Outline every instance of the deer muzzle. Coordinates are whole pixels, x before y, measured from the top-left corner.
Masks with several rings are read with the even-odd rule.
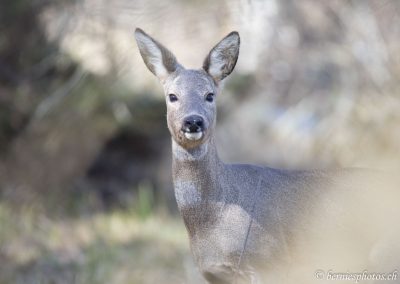
[[[202,138],[203,137],[204,127],[204,121],[202,117],[197,115],[193,115],[186,117],[184,120],[182,129],[181,129],[184,134],[185,137],[190,140],[198,140]]]

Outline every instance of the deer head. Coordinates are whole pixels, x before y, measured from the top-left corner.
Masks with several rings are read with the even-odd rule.
[[[180,65],[173,54],[167,48],[138,28],[135,32],[136,39],[140,52],[145,64],[152,73],[157,76],[163,87],[167,106],[167,121],[169,130],[174,141],[182,147],[186,149],[191,149],[199,146],[207,142],[212,135],[216,120],[216,100],[221,90],[221,81],[233,71],[239,55],[240,38],[238,32],[231,32],[216,45],[211,50],[205,59],[202,68],[197,70],[187,69]]]

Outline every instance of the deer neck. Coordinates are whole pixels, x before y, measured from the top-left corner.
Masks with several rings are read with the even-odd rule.
[[[173,139],[172,143],[173,161],[173,178],[177,203],[181,211],[190,208],[204,209],[208,207],[212,201],[216,201],[221,199],[223,193],[220,185],[219,178],[223,169],[223,165],[218,156],[216,147],[212,136],[208,141],[198,147],[191,149],[185,149],[178,144]]]

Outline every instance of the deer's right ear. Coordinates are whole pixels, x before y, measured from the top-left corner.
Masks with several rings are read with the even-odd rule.
[[[135,36],[137,44],[144,62],[150,71],[155,75],[162,81],[171,73],[175,71],[180,66],[175,57],[171,52],[160,43],[148,35],[142,30],[138,27],[135,31]]]

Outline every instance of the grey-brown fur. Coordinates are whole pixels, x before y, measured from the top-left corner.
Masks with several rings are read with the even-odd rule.
[[[210,283],[232,283],[239,280],[256,282],[258,271],[269,271],[291,259],[291,251],[298,235],[303,236],[310,219],[316,220],[322,211],[339,212],[329,209],[334,203],[336,194],[346,194],[351,190],[357,193],[364,187],[355,181],[365,174],[358,170],[318,171],[289,171],[251,165],[225,164],[219,159],[214,140],[214,131],[216,120],[216,102],[207,102],[205,98],[207,94],[214,93],[217,99],[220,94],[220,81],[232,72],[239,54],[239,35],[235,32],[230,34],[214,47],[206,58],[202,70],[188,70],[179,65],[172,53],[138,28],[135,34],[141,54],[147,67],[161,80],[166,97],[168,126],[172,137],[173,159],[173,178],[177,203],[189,235],[192,253],[200,270]],[[201,116],[204,120],[204,128],[201,138],[193,140],[187,139],[182,129],[183,120],[190,115]],[[175,94],[178,100],[174,102],[169,102],[169,94]],[[149,58],[162,55],[159,60]],[[330,196],[334,189],[335,195]],[[153,64],[163,64],[158,67]]]

